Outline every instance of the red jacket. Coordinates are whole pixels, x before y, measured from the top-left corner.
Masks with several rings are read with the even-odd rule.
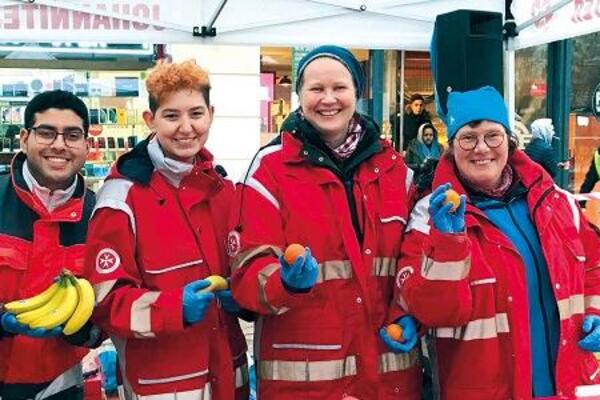
[[[430,227],[428,210],[429,196],[415,205],[404,244],[401,270],[405,273],[397,279],[400,294],[399,301],[405,309],[431,328],[442,399],[479,400],[531,399],[532,395],[532,380],[527,287],[523,261],[511,243],[486,217],[482,211],[467,203],[466,216],[466,235],[443,234]],[[509,160],[528,192],[527,199],[532,220],[537,230],[546,261],[560,319],[560,339],[555,379],[558,398],[573,398],[575,385],[600,383],[600,370],[593,354],[582,351],[576,344],[583,336],[581,327],[584,314],[600,314],[600,247],[597,233],[587,222],[570,194],[558,188],[544,171],[519,150]],[[448,181],[460,194],[465,192],[454,172],[454,161],[445,156],[438,166],[433,187]]]
[[[420,368],[417,348],[407,354],[393,354],[378,337],[379,328],[400,316],[401,310],[391,309],[396,263],[413,193],[412,176],[399,155],[385,142],[375,139],[376,152],[360,164],[353,178],[353,194],[364,237],[362,244],[358,241],[343,183],[332,171],[319,165],[323,158],[307,149],[292,133],[282,133],[281,142],[263,148],[256,156],[242,187],[236,193],[237,205],[234,209],[229,251],[233,258],[233,294],[240,304],[261,314],[256,336],[258,387],[260,400],[313,399],[342,399],[346,394],[363,400],[384,399],[420,399]],[[291,294],[282,285],[278,257],[291,242],[309,246],[320,268],[316,285],[307,294]]]
[[[77,175],[77,190],[69,201],[50,213],[38,198],[29,191],[22,174],[22,168],[26,158],[21,152],[13,159],[12,174],[0,177],[0,254],[0,304],[36,295],[48,287],[64,267],[79,276],[83,273],[84,244],[86,239],[87,223],[94,205],[94,194],[87,190],[82,177]],[[22,394],[30,393],[34,395],[66,371],[71,370],[75,376],[75,368],[88,350],[70,345],[61,338],[37,339],[19,335],[0,338],[0,382],[4,384],[4,390],[9,390],[8,386],[12,384],[23,384],[18,391]],[[0,383],[0,397],[3,389]]]
[[[196,399],[211,393],[214,399],[223,400],[246,397],[247,392],[245,362],[245,342],[236,319],[219,308],[215,300],[202,322],[184,328],[182,312],[182,289],[187,283],[213,275],[229,276],[225,251],[226,220],[234,190],[233,185],[215,172],[210,154],[204,148],[199,155],[203,161],[197,163],[176,189],[155,169],[148,155],[146,140],[118,161],[117,166],[98,194],[97,205],[91,221],[86,256],[86,272],[95,287],[98,305],[93,318],[110,334],[117,349],[126,392],[141,396],[163,395],[152,399],[173,399],[174,393]]]

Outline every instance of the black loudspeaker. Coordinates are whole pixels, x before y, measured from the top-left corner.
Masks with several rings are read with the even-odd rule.
[[[503,30],[502,14],[489,12],[468,10],[460,10],[439,15],[436,19],[431,49],[432,53],[432,70],[440,108],[444,115],[448,112],[446,106],[448,95],[451,91],[466,91],[488,85],[495,87],[502,95],[503,91]]]

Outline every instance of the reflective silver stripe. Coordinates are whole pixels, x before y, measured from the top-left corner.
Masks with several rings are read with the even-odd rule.
[[[176,376],[160,378],[153,379],[149,379],[139,378],[137,382],[141,385],[146,385],[167,383],[181,381],[199,377],[207,375],[210,371],[206,368],[205,370],[187,374]]]
[[[243,365],[241,366],[236,368],[235,371],[235,388],[238,389],[243,387],[248,384],[249,378],[247,365]]]
[[[474,320],[461,327],[442,327],[433,329],[434,333],[437,338],[451,338],[465,341],[481,339],[487,339],[497,337],[498,333],[506,333],[510,332],[507,314],[505,313],[499,313],[494,317]]]
[[[197,259],[199,260],[195,260],[183,263],[168,267],[158,270],[150,270],[147,268],[145,268],[145,272],[149,274],[160,274],[171,271],[183,268],[189,267],[194,265],[203,263],[203,259]]]
[[[424,234],[429,235],[430,229],[429,223],[430,217],[428,209],[431,195],[428,195],[417,202],[412,211],[406,228],[406,232],[413,230],[415,230]]]
[[[407,167],[407,172],[405,184],[407,194],[410,190],[410,188],[412,184],[414,176],[414,172],[412,169],[408,168]]]
[[[418,346],[407,353],[400,353],[398,354],[390,352],[380,354],[379,359],[379,373],[383,373],[394,372],[405,370],[417,365],[418,364],[419,356]]]
[[[207,383],[205,387],[202,389],[180,392],[159,394],[151,395],[146,395],[146,396],[134,394],[125,397],[126,400],[211,400],[212,397],[211,392],[210,384]]]
[[[584,314],[584,297],[581,293],[576,295],[573,295],[568,298],[563,299],[558,301],[557,303],[560,319],[563,320],[570,319],[573,315],[578,314]]]
[[[323,351],[332,350],[340,350],[343,346],[340,344],[328,344],[330,345],[325,344],[321,345],[315,344],[291,343],[275,343],[271,346],[276,349],[295,349],[318,350],[325,350]]]
[[[389,216],[391,217],[381,218],[380,217],[380,222],[383,223],[388,223],[394,221],[396,221],[406,224],[406,220],[403,218],[399,216]]]
[[[155,303],[161,293],[159,292],[154,292],[150,291],[142,295],[132,303],[130,319],[130,329],[137,338],[152,338],[156,336],[151,329],[151,305]]]
[[[52,381],[44,390],[40,392],[35,396],[35,400],[41,400],[47,398],[67,389],[74,386],[83,384],[82,367],[80,363],[79,363],[64,372]]]
[[[268,265],[258,272],[258,292],[259,302],[272,313],[278,315],[282,314],[288,310],[288,308],[282,307],[283,308],[278,308],[270,304],[266,292],[266,285],[269,278],[273,274],[280,269],[279,263],[273,263]]]
[[[278,201],[270,191],[259,181],[255,178],[252,177],[247,180],[246,183],[247,186],[252,188],[255,190],[274,206],[278,210],[280,209],[280,205]]]
[[[102,208],[109,208],[124,212],[128,215],[132,230],[134,235],[136,234],[136,222],[134,214],[130,207],[126,201],[129,191],[133,184],[133,182],[125,179],[108,179],[103,184],[96,195],[96,203],[91,215],[90,220],[94,216],[97,211]]]
[[[573,218],[573,222],[578,233],[580,230],[581,220],[579,208],[578,207],[575,198],[572,193],[566,191],[555,184],[554,189],[561,193],[565,195],[572,212]]]
[[[425,279],[429,280],[458,281],[464,279],[469,273],[471,265],[471,259],[469,255],[466,259],[460,261],[444,262],[437,262],[430,258],[425,256],[423,256],[421,268],[421,274]]]
[[[483,279],[472,281],[470,282],[470,286],[476,286],[485,284],[489,284],[496,283],[496,278],[486,278],[488,279]]]
[[[284,361],[280,360],[266,361],[259,361],[258,364],[259,375],[261,379],[268,380],[277,380],[299,382],[311,382],[335,380],[350,376],[357,375],[357,369],[356,356],[350,355],[344,359],[324,361]]]
[[[108,280],[110,281],[106,281],[98,283],[93,285],[94,293],[95,291],[96,304],[101,303],[106,297],[110,292],[115,285],[117,281],[118,280]]]
[[[397,259],[390,257],[375,257],[373,260],[373,265],[372,276],[379,276],[386,277],[390,276],[394,277],[396,274],[396,267]]]
[[[347,260],[333,260],[331,261],[326,261],[318,265],[319,269],[317,278],[316,283],[321,283],[325,281],[339,279],[351,279],[353,275],[351,262]]]
[[[278,258],[283,252],[279,247],[267,245],[263,245],[245,251],[237,255],[233,260],[231,264],[232,272],[237,270],[250,260],[255,257],[268,255],[272,255]]]
[[[246,179],[241,182],[254,189],[279,210],[280,208],[279,202],[277,200],[268,190],[265,186],[254,177],[254,175],[260,166],[262,161],[263,157],[270,154],[281,150],[283,145],[279,144],[266,147],[259,151],[256,155],[246,175]]]
[[[585,296],[584,299],[585,308],[589,308],[589,307],[593,308],[600,309],[600,295],[588,295],[590,296]]]

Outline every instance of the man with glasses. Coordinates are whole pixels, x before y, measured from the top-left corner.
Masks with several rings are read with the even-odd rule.
[[[0,303],[26,298],[41,292],[50,285],[64,267],[76,275],[82,272],[84,249],[88,221],[94,205],[94,194],[87,190],[82,176],[78,174],[88,155],[87,133],[89,126],[88,110],[81,100],[69,92],[55,90],[40,94],[33,98],[25,109],[25,126],[20,132],[21,151],[13,158],[10,175],[0,176]],[[0,400],[45,399],[66,400],[83,398],[80,360],[88,351],[75,345],[97,345],[99,335],[97,329],[88,324],[79,332],[69,337],[62,335],[60,326],[51,330],[31,329],[17,321],[14,315],[7,312],[0,314]]]

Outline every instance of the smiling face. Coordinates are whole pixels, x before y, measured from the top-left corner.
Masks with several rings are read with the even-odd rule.
[[[499,185],[502,172],[507,163],[509,154],[509,142],[504,127],[500,124],[489,121],[482,121],[481,123],[473,127],[466,125],[459,129],[452,143],[455,163],[461,175],[475,188],[481,188],[487,190],[495,189]],[[498,141],[498,135],[502,135],[503,140],[499,146],[495,148],[490,148],[485,142],[484,137],[488,136],[487,142],[491,144],[494,140]],[[460,140],[463,143],[473,142],[477,140],[476,146],[471,150],[465,150],[461,147]]]
[[[165,155],[172,159],[184,162],[193,163],[195,157],[206,143],[213,116],[212,107],[208,106],[201,92],[197,90],[183,89],[166,96],[154,113],[147,110],[144,114],[144,118],[149,128],[155,133]]]
[[[309,63],[302,76],[302,86],[299,93],[301,107],[305,117],[320,133],[324,141],[333,146],[341,144],[346,137],[349,123],[356,111],[356,92],[350,72],[342,63],[331,58],[321,57]]]
[[[35,130],[31,131],[23,129],[20,134],[20,143],[22,151],[27,155],[27,162],[30,172],[39,184],[51,190],[65,189],[71,185],[74,177],[84,164],[89,150],[87,142],[83,141],[80,146],[72,147],[66,147],[63,135],[58,135],[51,144],[41,144],[36,139]],[[33,128],[41,127],[52,128],[60,132],[71,129],[77,129],[84,130],[83,119],[71,110],[51,108],[34,114]]]

